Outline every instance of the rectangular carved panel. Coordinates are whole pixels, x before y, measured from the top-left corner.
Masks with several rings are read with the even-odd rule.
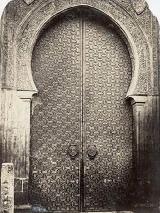
[[[13,164],[11,163],[4,163],[2,164],[1,173],[1,203],[0,208],[2,213],[14,213],[14,171]]]

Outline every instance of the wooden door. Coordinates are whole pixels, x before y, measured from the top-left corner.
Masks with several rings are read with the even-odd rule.
[[[87,9],[78,8],[65,13],[53,19],[41,34],[34,48],[32,64],[33,76],[36,85],[39,92],[33,99],[32,107],[31,130],[31,173],[30,177],[31,183],[30,191],[32,204],[41,206],[45,208],[49,211],[66,211],[70,212],[91,211],[106,211],[126,208],[130,198],[130,191],[132,175],[133,152],[132,143],[132,115],[131,106],[126,102],[125,98],[131,79],[131,63],[126,45],[113,24],[105,17]]]
[[[84,16],[84,28],[83,26],[85,40],[84,47],[84,83],[83,95],[84,103],[83,111],[84,121],[83,133],[84,149],[84,192],[85,196],[84,203],[84,207],[86,211],[102,211],[125,210],[129,208],[134,177],[133,174],[133,161],[132,114],[132,107],[125,99],[131,80],[131,62],[126,45],[118,32],[116,27],[109,21],[105,17],[86,12]]]

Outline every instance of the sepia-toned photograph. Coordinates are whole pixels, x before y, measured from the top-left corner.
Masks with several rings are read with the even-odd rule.
[[[0,132],[0,213],[160,213],[160,73],[160,0],[4,0],[0,0]]]

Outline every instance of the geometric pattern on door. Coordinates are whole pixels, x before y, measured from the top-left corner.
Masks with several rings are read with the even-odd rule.
[[[41,34],[36,44],[33,52],[32,67],[34,81],[39,92],[37,96],[34,97],[32,105],[31,130],[31,169],[30,182],[31,200],[32,204],[40,204],[49,210],[66,211],[97,211],[112,210],[124,207],[126,210],[126,205],[130,198],[129,194],[133,179],[132,166],[133,162],[132,115],[132,110],[130,105],[126,102],[125,98],[131,79],[131,63],[126,45],[111,22],[103,16],[88,10],[76,9],[58,16],[51,21]],[[70,149],[76,149],[76,154],[72,156],[69,155]]]

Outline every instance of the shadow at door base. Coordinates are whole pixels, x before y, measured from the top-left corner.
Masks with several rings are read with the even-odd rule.
[[[64,212],[66,211],[59,211],[45,212],[48,213],[160,213],[160,208],[143,208],[139,209],[136,209],[132,211],[118,211],[102,212],[80,212],[74,211],[76,212],[72,211],[70,212],[68,211]],[[37,212],[33,211],[32,207],[28,205],[24,205],[26,206],[15,206],[15,208],[14,213],[44,213],[44,211],[39,211]]]
[[[137,213],[135,212],[131,211],[133,212],[129,211],[118,211],[104,212],[76,212],[78,211],[75,212],[71,211],[73,212],[69,212],[61,211],[63,212],[60,211],[56,212],[58,211],[55,211],[51,212],[46,212],[49,213]],[[14,213],[35,213],[30,209],[15,209]],[[41,213],[40,211],[39,213]]]
[[[123,210],[111,210],[105,211],[106,210],[102,211],[90,211],[80,212],[83,213],[136,213],[134,211],[130,210],[125,210],[127,211]]]
[[[145,210],[135,211],[129,212],[131,211],[117,211],[115,212],[116,211],[108,212],[71,212],[74,213],[160,213],[160,211],[152,209],[153,210],[149,209],[151,210]],[[22,209],[24,210],[20,209],[15,209],[14,213],[34,213],[32,211],[27,209],[26,210]],[[50,213],[71,213],[69,212],[47,212]],[[39,213],[41,213],[40,211]]]

